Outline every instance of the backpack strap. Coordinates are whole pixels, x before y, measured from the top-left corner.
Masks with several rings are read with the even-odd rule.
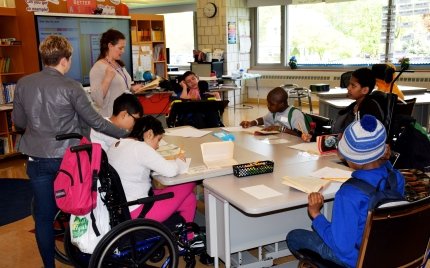
[[[299,110],[293,106],[290,106],[290,109],[288,113],[288,121],[292,128],[291,118],[292,119],[293,112],[296,110],[300,111],[303,115],[304,116],[305,126],[308,131],[309,131],[310,127],[311,118],[304,113]]]
[[[92,181],[91,192],[95,191],[98,195],[97,188],[97,183],[99,179],[98,173],[100,172],[101,158],[102,152],[101,145],[97,143],[91,143],[92,148],[91,153],[91,163]],[[96,236],[100,236],[100,232],[97,227],[96,222],[96,220],[93,211],[94,207],[90,213],[90,217],[92,221],[92,227]],[[92,193],[91,196],[93,196]]]

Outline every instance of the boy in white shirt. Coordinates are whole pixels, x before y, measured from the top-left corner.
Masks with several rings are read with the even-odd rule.
[[[114,100],[113,108],[113,112],[112,116],[106,119],[116,126],[120,128],[125,129],[131,131],[135,123],[135,121],[143,115],[143,107],[135,95],[124,93]],[[106,151],[113,143],[117,141],[117,139],[99,132],[91,128],[90,138],[92,142],[101,144],[102,149]]]

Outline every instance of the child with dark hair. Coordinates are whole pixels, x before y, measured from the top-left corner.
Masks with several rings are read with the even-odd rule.
[[[180,99],[199,100],[206,99],[213,96],[216,100],[220,100],[219,92],[210,92],[208,87],[208,83],[204,81],[200,81],[197,75],[194,72],[188,71],[183,74],[180,84],[181,88],[182,86],[182,91],[180,95]]]
[[[347,267],[355,267],[357,262],[359,250],[361,244],[369,206],[369,196],[365,194],[358,188],[351,184],[343,184],[336,193],[333,205],[332,218],[330,222],[320,211],[325,199],[321,193],[315,192],[308,195],[308,212],[312,220],[312,227],[314,231],[299,229],[293,230],[287,234],[286,241],[289,249],[294,255],[299,256],[299,250],[308,250],[316,253],[325,259]],[[352,173],[352,177],[363,181],[376,188],[384,189],[390,173],[394,176],[397,186],[394,190],[403,196],[405,182],[403,177],[399,171],[394,169],[388,160],[390,153],[389,146],[385,143],[387,135],[383,124],[371,115],[365,115],[358,121],[353,122],[345,130],[338,146],[339,155],[345,159],[349,167],[356,170]]]
[[[395,67],[393,64],[389,63],[386,63],[382,64],[374,64],[372,67],[372,72],[374,73],[376,80],[376,90],[381,91],[385,93],[389,93],[391,89],[391,85],[393,88],[392,93],[396,94],[397,95],[399,99],[404,100],[404,96],[403,92],[399,89],[396,83],[395,82],[392,86],[392,82],[395,76]]]
[[[113,112],[112,116],[106,119],[116,126],[125,130],[130,131],[132,130],[136,120],[137,119],[143,116],[143,109],[141,104],[135,95],[124,93],[115,99],[113,106]],[[91,128],[90,138],[92,142],[101,144],[101,146],[106,152],[110,146],[117,141],[117,139],[97,131]]]
[[[353,71],[347,90],[348,90],[347,97],[355,101],[338,113],[338,117],[332,127],[332,133],[342,133],[347,126],[354,121],[359,119],[366,114],[374,115],[378,120],[383,121],[384,117],[384,110],[375,98],[374,98],[369,94],[375,89],[376,80],[374,75],[370,69],[366,68],[361,68]]]
[[[115,168],[119,175],[122,183],[127,200],[130,201],[142,198],[147,197],[152,189],[152,184],[150,175],[153,171],[167,177],[172,177],[178,175],[180,170],[186,165],[185,161],[185,157],[183,153],[179,154],[175,160],[166,160],[156,151],[165,131],[160,121],[151,116],[146,116],[137,120],[128,138],[121,139],[108,149],[107,153],[110,164]],[[151,209],[147,213],[145,218],[152,219],[160,222],[164,222],[176,212],[180,214],[186,222],[193,222],[196,208],[196,198],[194,192],[195,183],[187,183],[168,187],[161,189],[153,189],[154,195],[170,192],[174,192],[174,197],[172,198],[155,202]],[[130,209],[132,219],[139,217],[143,209],[144,205],[133,205]]]
[[[309,130],[305,120],[304,114],[299,110],[289,106],[288,103],[288,94],[282,87],[276,87],[269,92],[267,96],[267,105],[269,112],[264,117],[260,117],[252,121],[243,121],[239,124],[244,128],[261,125],[264,125],[264,130],[275,130],[297,136],[301,136],[304,141],[309,141],[312,135],[308,135]]]

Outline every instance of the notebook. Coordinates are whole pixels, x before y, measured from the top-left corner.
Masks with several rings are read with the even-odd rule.
[[[318,178],[312,177],[294,177],[284,176],[282,182],[283,184],[301,191],[307,193],[317,192],[319,191],[331,181],[327,180],[323,180]]]

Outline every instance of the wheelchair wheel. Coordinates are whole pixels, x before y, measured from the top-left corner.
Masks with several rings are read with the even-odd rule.
[[[142,219],[136,219],[124,222],[118,225],[103,237],[95,249],[90,261],[90,267],[96,267],[100,268],[111,267],[152,267],[175,268],[178,266],[178,257],[177,246],[173,236],[167,228],[158,222],[152,220]]]
[[[69,265],[71,264],[71,263],[65,251],[64,243],[65,235],[67,229],[69,225],[70,215],[59,210],[55,216],[53,224],[54,224],[55,244],[55,259],[56,259],[62,263]],[[31,203],[31,214],[33,218],[34,221],[35,219],[34,214],[35,210],[34,196]]]

